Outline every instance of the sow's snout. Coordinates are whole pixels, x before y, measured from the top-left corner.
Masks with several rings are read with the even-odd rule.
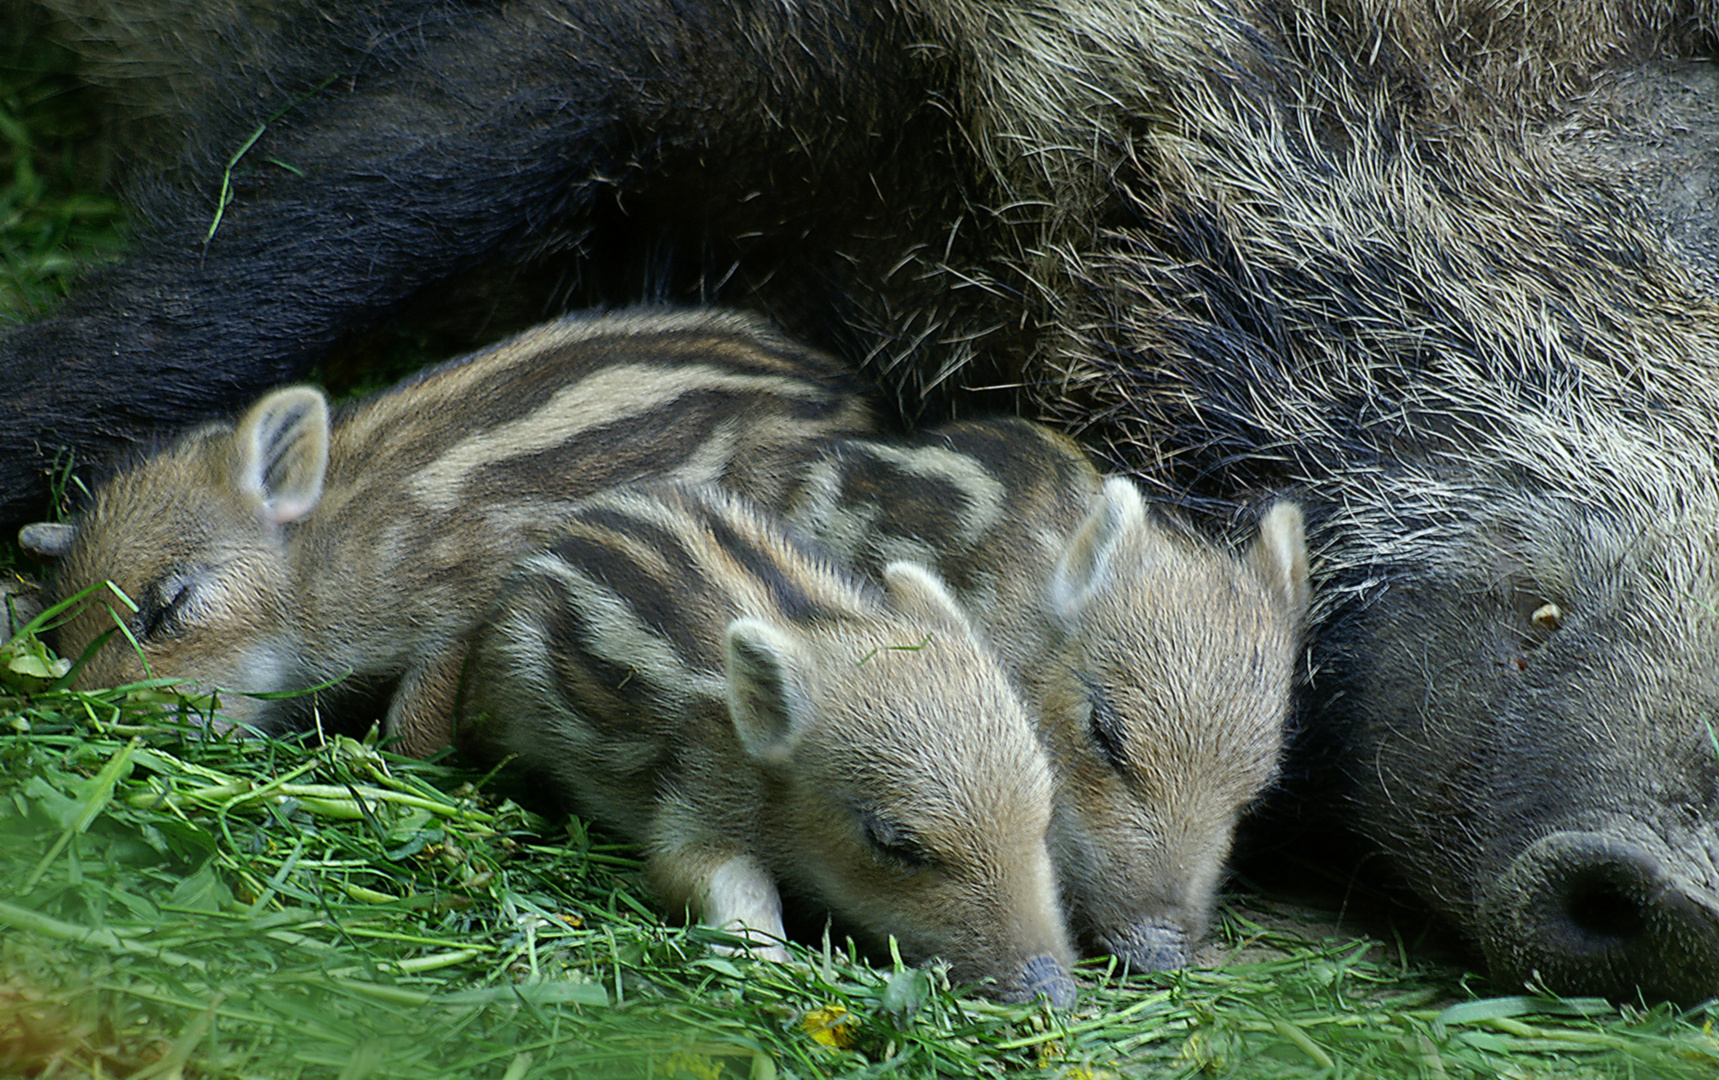
[[[1615,1000],[1668,1000],[1689,1005],[1719,994],[1719,896],[1668,868],[1667,855],[1611,834],[1561,831],[1538,840],[1517,857],[1482,902],[1482,941],[1495,980],[1511,984],[1536,984],[1560,994],[1602,994]]]

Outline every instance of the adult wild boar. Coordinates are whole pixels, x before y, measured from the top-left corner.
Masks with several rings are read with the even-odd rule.
[[[284,17],[237,41],[236,82],[194,85],[192,144],[139,202],[146,227],[133,260],[96,278],[62,313],[0,339],[0,375],[12,389],[0,423],[0,475],[13,517],[38,494],[39,461],[59,441],[97,454],[153,426],[222,407],[356,339],[475,278],[556,302],[699,296],[751,306],[878,371],[911,416],[943,414],[981,388],[1016,382],[1023,408],[1061,421],[1147,484],[1222,524],[1283,493],[1308,507],[1317,597],[1300,747],[1287,794],[1349,823],[1400,877],[1483,948],[1499,981],[1632,997],[1698,999],[1719,991],[1719,873],[1715,873],[1719,619],[1719,352],[1708,224],[1665,179],[1679,170],[1643,148],[1699,159],[1713,141],[1680,81],[1709,46],[1704,13],[1678,5],[1456,6],[1370,0],[1260,5],[1243,0],[1088,0],[1060,7],[944,0],[669,3],[665,0],[371,0],[329,20]],[[253,107],[264,84],[285,110],[250,150],[214,236],[209,227],[227,160],[271,111]]]

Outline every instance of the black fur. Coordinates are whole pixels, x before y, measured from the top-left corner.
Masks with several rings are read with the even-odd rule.
[[[235,409],[265,387],[298,376],[412,305],[433,318],[450,309],[455,338],[493,337],[573,303],[756,294],[792,331],[861,356],[878,346],[861,309],[871,266],[897,264],[919,244],[960,218],[964,193],[953,182],[931,205],[899,198],[921,175],[960,176],[961,147],[935,94],[939,61],[916,57],[913,25],[876,4],[809,6],[793,26],[771,25],[776,3],[417,0],[356,5],[311,39],[271,42],[298,77],[260,91],[249,83],[191,111],[193,144],[166,176],[138,183],[141,230],[131,260],[99,274],[53,317],[0,336],[0,517],[12,521],[40,512],[45,467],[62,444],[97,462],[156,428]],[[890,304],[932,325],[943,289],[904,270]],[[283,109],[235,169],[232,200],[209,237],[227,161],[260,121]],[[458,291],[462,280],[484,280],[482,300]]]

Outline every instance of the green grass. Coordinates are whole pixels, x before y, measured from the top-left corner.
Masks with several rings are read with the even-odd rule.
[[[1292,908],[1244,897],[1220,921],[1217,965],[1173,974],[1126,976],[1100,961],[1083,966],[1078,1007],[1000,1006],[948,985],[941,973],[859,961],[842,940],[800,949],[789,966],[720,955],[721,934],[666,923],[640,887],[636,851],[520,808],[460,762],[400,760],[366,742],[205,739],[194,721],[205,706],[159,684],[82,694],[53,688],[52,658],[24,639],[0,654],[0,1077],[264,1078],[591,1077],[1068,1077],[1710,1077],[1719,1067],[1709,1011],[1615,1008],[1602,1002],[1486,996],[1485,984],[1387,942],[1330,932]],[[93,114],[63,55],[28,37],[0,35],[0,320],[36,315],[68,290],[80,272],[123,249],[123,215],[100,181]]]
[[[99,124],[89,90],[72,77],[70,57],[9,18],[0,18],[0,324],[37,315],[68,292],[87,268],[119,256],[125,241],[124,215],[117,200],[104,186],[107,162],[98,137]]]
[[[716,953],[722,934],[665,923],[640,888],[635,852],[591,836],[576,822],[549,822],[490,792],[491,782],[455,763],[405,760],[353,739],[279,741],[203,737],[194,721],[203,703],[178,699],[171,686],[147,684],[122,690],[0,695],[0,1031],[0,1075],[59,1077],[721,1077],[932,1076],[1195,1077],[1699,1077],[1719,1073],[1719,1048],[1705,1010],[1619,1009],[1598,1001],[1474,996],[1460,974],[1368,940],[1295,933],[1293,911],[1252,899],[1228,912],[1218,932],[1229,960],[1209,969],[1126,977],[1104,961],[1084,964],[1076,1009],[998,1005],[948,985],[941,972],[862,962],[843,941],[801,948],[788,966]]]

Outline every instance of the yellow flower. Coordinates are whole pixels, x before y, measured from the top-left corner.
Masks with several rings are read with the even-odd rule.
[[[836,1049],[846,1049],[852,1046],[857,1025],[854,1020],[848,1018],[848,1010],[841,1005],[833,1003],[809,1012],[801,1020],[801,1027],[820,1045]]]

